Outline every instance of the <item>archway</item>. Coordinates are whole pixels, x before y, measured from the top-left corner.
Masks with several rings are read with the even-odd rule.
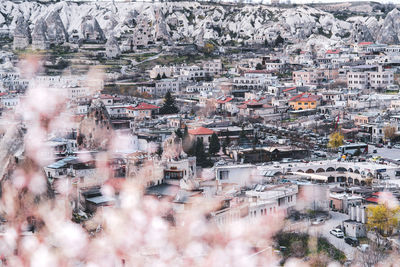
[[[305,172],[308,173],[315,173],[315,172],[313,169],[309,169]]]
[[[335,177],[331,176],[329,176],[327,181],[329,182],[327,183],[331,183],[335,182]]]
[[[322,168],[318,168],[316,171],[316,173],[322,173],[326,171]]]
[[[336,171],[341,172],[345,172],[348,170],[346,168],[342,167],[338,167],[336,170]]]
[[[360,183],[358,179],[355,179],[354,182],[355,185],[360,185]]]
[[[328,167],[326,170],[326,172],[332,172],[336,170],[332,167]]]

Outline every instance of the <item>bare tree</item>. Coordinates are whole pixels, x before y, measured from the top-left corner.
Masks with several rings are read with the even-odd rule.
[[[371,242],[366,250],[362,252],[358,250],[356,257],[356,262],[358,262],[361,266],[366,267],[372,267],[386,258],[385,247],[380,244],[374,243],[376,242]]]

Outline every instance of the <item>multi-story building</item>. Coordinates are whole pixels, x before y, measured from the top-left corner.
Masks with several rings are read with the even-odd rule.
[[[377,66],[377,70],[373,70],[376,66],[366,66],[368,71],[362,71],[359,66],[356,70],[347,72],[347,84],[349,89],[361,89],[359,90],[368,89],[384,89],[393,84],[394,80],[394,76],[393,71],[383,70],[382,66]]]
[[[158,112],[159,108],[160,107],[146,103],[141,103],[136,106],[130,106],[126,108],[128,118],[129,117],[131,117],[137,119],[149,119],[153,118]]]
[[[185,66],[180,69],[180,78],[181,76],[182,80],[187,80],[185,81],[192,80],[203,79],[206,75],[206,71],[202,69],[198,66],[194,65],[190,66]]]
[[[368,73],[359,71],[350,71],[348,72],[347,73],[347,87],[352,90],[357,89],[362,90],[368,88]]]
[[[379,66],[377,71],[371,72],[368,73],[369,80],[369,84],[371,88],[376,89],[383,88],[387,88],[388,86],[393,84],[394,80],[394,75],[392,71],[386,71],[380,66]]]
[[[155,95],[165,95],[168,91],[172,93],[178,93],[180,90],[180,83],[175,79],[163,79],[155,82]]]
[[[308,93],[302,93],[302,94],[292,97],[289,101],[289,105],[292,109],[297,110],[316,109],[317,107],[320,103],[321,96],[317,95],[312,95]]]
[[[221,59],[215,59],[211,61],[207,61],[203,63],[203,70],[204,70],[206,74],[211,75],[209,76],[220,75],[222,72],[222,63]]]
[[[302,85],[300,86],[307,85],[317,85],[321,83],[323,79],[324,75],[323,71],[315,69],[303,69],[305,70],[294,71],[293,74],[293,80],[296,85]]]
[[[233,89],[256,90],[262,90],[268,88],[268,86],[273,86],[278,84],[278,80],[276,76],[274,76],[266,71],[262,70],[252,70],[254,71],[249,71],[244,74],[244,76],[236,77],[233,80]]]

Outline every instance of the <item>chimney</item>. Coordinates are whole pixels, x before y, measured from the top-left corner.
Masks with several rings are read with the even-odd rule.
[[[362,213],[361,220],[361,221],[364,225],[366,222],[366,208],[365,206],[361,208],[361,215]]]
[[[356,218],[356,210],[354,206],[351,206],[351,218],[350,219],[354,221]]]

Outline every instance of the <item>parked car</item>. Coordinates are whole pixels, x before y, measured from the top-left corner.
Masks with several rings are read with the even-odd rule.
[[[400,149],[400,144],[395,144],[393,147],[393,148],[398,149]]]
[[[312,220],[312,225],[319,225],[324,223],[326,221],[322,218],[316,218],[313,222]]]
[[[383,146],[383,144],[379,143],[375,145],[375,147],[382,148]]]
[[[346,237],[344,240],[346,243],[354,247],[355,247],[359,245],[359,242],[357,238],[351,237]]]
[[[377,153],[377,149],[373,149],[373,153]]]
[[[344,236],[344,234],[341,229],[335,228],[337,229],[333,229],[330,231],[330,235],[331,234],[337,237],[338,238],[343,238]]]

